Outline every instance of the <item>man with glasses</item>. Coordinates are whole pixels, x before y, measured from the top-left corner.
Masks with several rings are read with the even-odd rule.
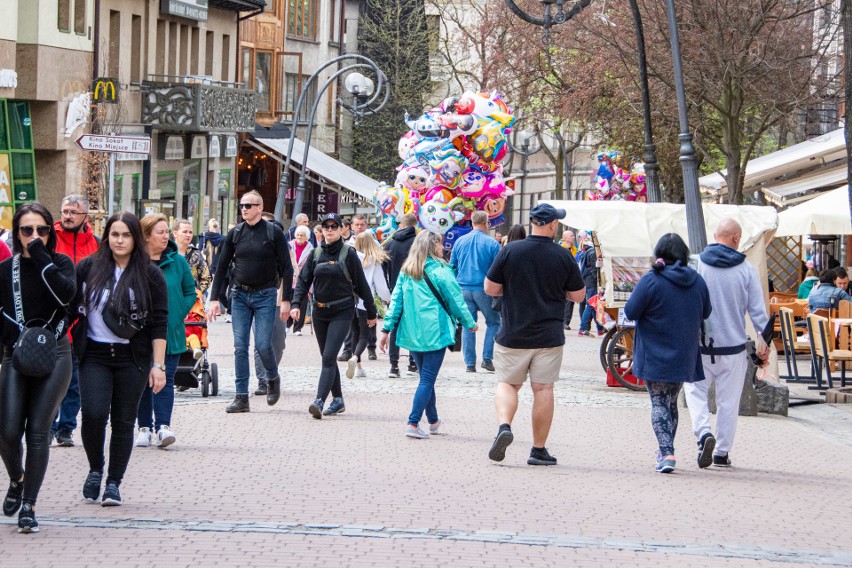
[[[234,400],[225,410],[229,413],[249,412],[248,390],[249,378],[249,336],[254,322],[256,348],[266,372],[267,382],[267,403],[271,406],[277,403],[280,396],[280,379],[272,339],[276,314],[283,322],[289,316],[292,293],[293,269],[284,233],[270,222],[262,219],[263,199],[257,191],[250,190],[241,197],[239,208],[244,221],[229,231],[223,243],[208,310],[208,319],[213,320],[220,314],[219,298],[224,294],[226,285],[231,287],[231,311],[234,340],[236,396]],[[226,274],[232,262],[231,280],[227,283]],[[279,286],[281,290],[281,303],[276,307]]]
[[[83,195],[74,194],[66,196],[62,202],[59,220],[55,221],[54,228],[57,239],[56,252],[68,256],[76,266],[81,260],[97,251],[99,242],[88,222],[89,202]],[[73,432],[77,426],[77,416],[81,406],[78,379],[78,360],[72,353],[72,371],[71,380],[51,429],[51,436],[60,447],[74,447]]]

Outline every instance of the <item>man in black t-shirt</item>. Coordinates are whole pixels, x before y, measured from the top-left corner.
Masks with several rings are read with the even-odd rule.
[[[531,233],[526,239],[510,243],[502,249],[489,270],[484,286],[487,295],[502,296],[502,325],[496,337],[494,360],[498,382],[496,401],[499,429],[488,456],[492,461],[503,461],[507,447],[513,442],[511,423],[518,406],[518,392],[529,374],[534,397],[533,410],[533,446],[527,463],[531,465],[556,465],[556,458],[548,453],[545,446],[551,425],[554,406],[553,385],[559,378],[564,342],[563,320],[565,300],[579,302],[585,296],[585,287],[577,263],[553,240],[559,221],[567,215],[564,209],[557,209],[548,204],[539,204],[530,211]]]

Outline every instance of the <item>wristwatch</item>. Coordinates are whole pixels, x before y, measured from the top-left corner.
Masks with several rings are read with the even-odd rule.
[[[166,367],[165,364],[161,363],[154,363],[153,367],[158,369],[164,372],[166,371]]]

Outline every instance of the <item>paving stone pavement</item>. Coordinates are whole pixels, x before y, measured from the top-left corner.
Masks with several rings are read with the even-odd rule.
[[[275,408],[254,396],[250,414],[226,415],[223,409],[233,391],[233,362],[228,345],[229,325],[211,324],[211,359],[220,364],[221,396],[202,398],[197,389],[178,394],[173,424],[178,443],[166,450],[135,449],[122,490],[124,506],[111,509],[83,503],[79,493],[87,470],[82,445],[51,449],[51,461],[37,510],[43,531],[37,535],[16,535],[13,518],[0,520],[0,566],[246,566],[287,565],[398,566],[416,564],[447,566],[646,566],[760,566],[821,565],[852,566],[852,510],[848,496],[852,487],[851,413],[845,407],[821,405],[792,408],[790,417],[742,417],[730,469],[697,469],[686,410],[677,436],[678,470],[668,477],[653,472],[654,439],[650,426],[647,395],[605,387],[597,356],[598,341],[567,332],[566,358],[557,392],[556,417],[547,447],[560,459],[557,467],[538,468],[525,465],[531,441],[529,393],[523,398],[514,427],[516,439],[502,464],[491,463],[486,456],[496,428],[493,406],[494,374],[467,374],[460,354],[449,354],[436,387],[444,434],[427,440],[407,439],[402,435],[417,377],[386,379],[387,356],[364,363],[369,378],[343,381],[347,413],[317,421],[308,416],[320,360],[313,336],[290,337],[281,368],[285,392]]]

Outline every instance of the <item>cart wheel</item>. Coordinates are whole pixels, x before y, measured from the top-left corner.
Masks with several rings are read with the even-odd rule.
[[[633,359],[634,327],[624,327],[618,331],[610,340],[607,351],[607,357],[608,367],[617,381],[625,387],[631,390],[638,391],[645,389],[644,385],[635,384],[623,378],[632,371]]]
[[[211,380],[209,371],[204,370],[206,371],[202,371],[200,379],[202,395],[202,397],[208,397],[209,393],[210,385]]]
[[[602,340],[599,352],[600,358],[600,362],[602,367],[605,372],[608,368],[607,359],[608,347],[611,340],[618,330],[616,326],[607,331]]]
[[[218,376],[218,366],[216,363],[212,363],[210,367],[211,379],[212,386],[211,390],[212,396],[218,396],[219,389]]]

